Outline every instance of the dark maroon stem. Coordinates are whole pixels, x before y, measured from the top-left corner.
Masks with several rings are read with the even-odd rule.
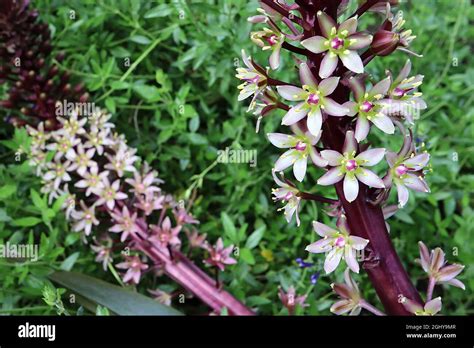
[[[342,181],[335,185],[337,194],[343,206],[352,235],[353,234],[370,240],[366,250],[366,255],[363,265],[388,315],[411,315],[398,300],[403,296],[416,301],[422,303],[419,293],[413,285],[400,260],[389,237],[382,211],[381,206],[369,203],[366,185],[360,184],[359,196],[350,204],[345,198]],[[345,136],[345,132],[348,126],[346,118],[329,117],[323,127],[322,140],[325,147],[341,152]],[[349,100],[349,89],[341,84],[332,95],[333,99],[340,103]],[[317,74],[321,58],[317,55],[312,55],[308,60],[309,65]],[[339,1],[330,0],[331,7],[327,12],[337,21],[336,11]],[[357,10],[358,15],[363,13],[378,1],[368,1]],[[311,36],[320,29],[315,27],[305,32],[305,37]],[[313,2],[308,0],[308,4]]]
[[[317,195],[305,192],[299,192],[298,196],[305,200],[309,200],[318,201],[322,203],[334,204],[339,202],[338,201],[338,200],[331,199],[320,195]]]
[[[350,17],[359,16],[363,14],[376,4],[383,1],[380,0],[368,0],[360,6],[356,11],[355,13],[350,16]]]
[[[281,47],[292,52],[303,55],[307,56],[309,53],[310,52],[305,49],[303,49],[292,45],[287,42],[284,42]]]

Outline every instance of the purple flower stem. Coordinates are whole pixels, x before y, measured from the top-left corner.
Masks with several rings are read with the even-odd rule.
[[[234,297],[229,293],[221,289],[217,289],[215,281],[208,275],[177,250],[173,250],[174,259],[171,259],[168,250],[154,245],[142,238],[137,234],[131,234],[132,238],[136,248],[148,256],[155,264],[159,264],[167,275],[176,282],[182,285],[185,289],[193,294],[215,311],[221,312],[225,307],[231,315],[255,315],[255,313]],[[144,235],[146,235],[146,231],[143,231],[143,226],[139,226]]]

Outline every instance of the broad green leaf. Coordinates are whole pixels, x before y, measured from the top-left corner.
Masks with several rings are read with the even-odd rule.
[[[259,243],[261,239],[262,239],[266,229],[266,226],[261,226],[252,233],[248,238],[245,245],[246,248],[251,249],[255,248]]]
[[[79,252],[75,252],[69,256],[61,263],[60,268],[60,269],[65,271],[69,271],[72,269],[80,254]]]
[[[170,307],[163,305],[158,302],[139,293],[133,292],[115,285],[113,285],[102,280],[79,273],[73,272],[58,271],[48,276],[51,280],[72,291],[98,304],[107,308],[118,315],[181,315],[181,313]]]
[[[12,184],[8,184],[0,188],[0,199],[5,199],[12,195],[16,190],[17,189],[16,185]]]
[[[242,248],[239,253],[240,257],[240,259],[247,263],[251,265],[255,264],[255,260],[250,249],[246,248]]]
[[[225,235],[234,243],[237,243],[237,231],[235,226],[227,213],[223,212],[222,214],[221,212],[221,219],[223,226]]]
[[[15,226],[24,227],[29,227],[37,225],[39,222],[40,224],[42,220],[36,217],[23,217],[25,218],[21,218],[14,220],[12,224]]]

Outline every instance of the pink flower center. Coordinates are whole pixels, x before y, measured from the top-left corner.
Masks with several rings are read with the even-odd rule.
[[[346,164],[346,168],[348,171],[352,171],[356,169],[357,169],[358,166],[356,161],[354,160],[348,160]]]
[[[296,150],[299,151],[303,151],[305,150],[307,146],[306,143],[300,141],[300,142],[297,143],[295,147]]]
[[[336,37],[337,38],[332,39],[330,44],[332,48],[336,50],[340,48],[344,45],[344,40],[340,38]]]
[[[360,107],[360,110],[364,112],[368,112],[371,111],[374,106],[374,104],[372,104],[372,103],[368,101],[364,101]]]
[[[405,165],[401,164],[402,165],[397,166],[395,170],[395,171],[397,175],[397,176],[401,176],[405,175],[408,171],[409,170]]]
[[[402,89],[397,87],[397,88],[394,89],[393,94],[397,97],[403,97],[405,94],[405,90]]]
[[[275,45],[278,41],[278,39],[276,35],[272,35],[268,37],[267,36],[266,40],[271,46]]]
[[[306,102],[309,104],[317,105],[319,103],[319,99],[317,95],[313,93],[311,93],[307,98]]]
[[[249,79],[248,78],[248,82],[250,82],[252,84],[256,84],[258,83],[260,78],[259,77],[258,75],[253,78]]]
[[[287,200],[289,200],[293,197],[293,193],[292,192],[288,192],[284,197],[283,200],[289,201]]]
[[[335,242],[335,245],[338,247],[343,247],[345,244],[345,239],[342,237],[338,237]]]

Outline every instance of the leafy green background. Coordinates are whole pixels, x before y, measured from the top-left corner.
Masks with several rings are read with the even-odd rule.
[[[302,223],[298,229],[294,222],[288,225],[271,199],[271,168],[280,152],[266,140],[265,133],[278,130],[282,112],[277,112],[266,118],[259,133],[255,133],[255,116],[246,113],[246,105],[237,102],[239,80],[234,77],[242,47],[264,65],[267,58],[249,39],[251,26],[246,17],[256,14],[257,2],[220,0],[196,1],[134,1],[130,0],[68,1],[43,0],[33,2],[52,29],[54,49],[66,51],[66,60],[60,64],[63,69],[71,71],[76,81],[84,81],[96,104],[110,109],[117,128],[165,180],[164,189],[184,198],[194,197],[193,214],[201,221],[200,232],[207,233],[211,243],[222,235],[226,243],[240,246],[239,263],[222,275],[230,291],[263,314],[286,314],[277,297],[278,287],[296,286],[298,294],[307,294],[309,307],[298,314],[327,315],[335,297],[330,292],[329,284],[342,278],[343,266],[330,276],[321,275],[316,285],[311,285],[309,276],[321,270],[322,257],[307,255],[304,247],[317,238],[310,225],[315,218],[330,223],[315,202],[305,202],[301,211]],[[420,268],[413,260],[418,257],[417,241],[422,240],[431,248],[441,246],[447,253],[447,260],[467,265],[460,279],[466,283],[466,292],[456,288],[437,287],[434,295],[443,295],[443,314],[473,314],[474,259],[472,194],[474,190],[473,160],[474,138],[473,80],[474,76],[472,49],[474,11],[468,0],[424,0],[402,2],[407,28],[411,28],[417,37],[412,46],[413,50],[423,54],[424,58],[412,58],[414,73],[424,74],[425,80],[421,89],[429,107],[417,122],[415,133],[431,154],[433,171],[427,178],[432,190],[430,195],[412,194],[408,206],[390,219],[391,235],[402,260],[420,290],[426,290],[426,281]],[[105,275],[76,234],[70,233],[62,215],[41,212],[32,199],[40,184],[24,165],[5,165],[0,168],[0,237],[4,240],[24,241],[30,238],[44,238],[44,265],[24,265],[0,264],[0,313],[51,313],[52,309],[44,305],[39,298],[49,269],[58,268],[79,253],[73,265],[74,270],[115,282],[111,274]],[[217,151],[224,148],[258,150],[258,165],[217,163]],[[389,68],[397,74],[407,57],[404,53],[398,52],[389,57],[375,59],[367,68],[376,80]],[[322,173],[312,168],[304,185],[306,191],[320,192],[334,198],[333,189],[316,187],[315,182]],[[381,307],[365,275],[356,276],[364,296],[374,304]],[[276,76],[283,80],[297,80],[291,70],[282,68]],[[300,269],[295,261],[298,256],[316,264],[311,269]],[[6,164],[14,162],[12,152],[2,148],[2,161]],[[175,290],[175,286],[160,278],[151,282],[162,284],[163,289]],[[365,15],[364,24],[370,26],[376,24],[374,15]],[[291,66],[291,57],[284,52],[283,66]],[[197,302],[191,302],[185,312],[196,311]],[[150,284],[145,282],[138,290],[144,293]],[[377,135],[373,142],[385,144]]]

